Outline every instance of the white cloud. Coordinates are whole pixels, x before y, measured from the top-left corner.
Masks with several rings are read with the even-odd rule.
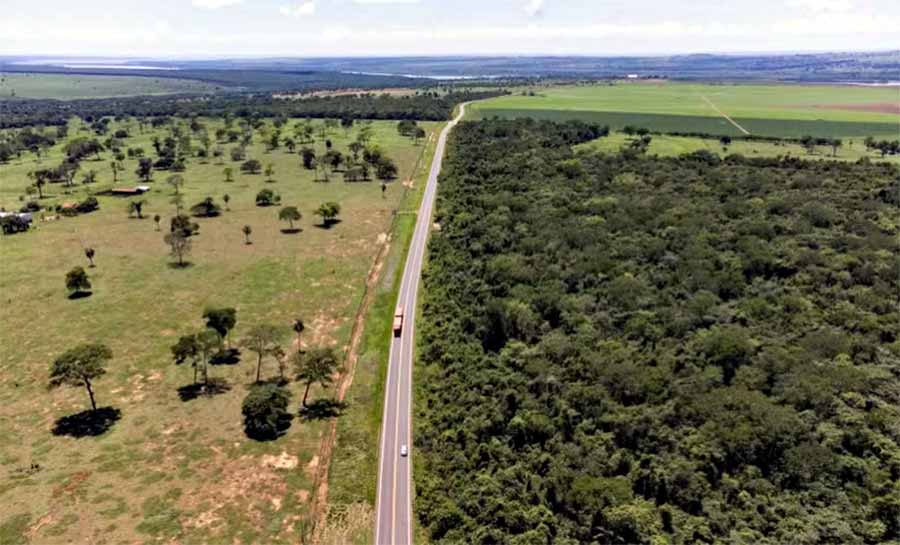
[[[419,3],[419,0],[354,0],[354,4],[367,5],[380,5],[403,4],[415,4]]]
[[[241,4],[244,0],[192,0],[192,6],[205,9],[217,9],[233,5]]]
[[[852,11],[854,6],[851,0],[788,0],[788,5],[792,7],[818,13],[846,13]]]
[[[301,17],[313,15],[317,9],[314,1],[304,1],[291,6],[283,6],[278,9],[280,13],[287,16],[297,17]]]
[[[544,4],[544,0],[528,0],[528,1],[524,8],[525,11],[528,16],[534,16],[541,12],[543,8]]]

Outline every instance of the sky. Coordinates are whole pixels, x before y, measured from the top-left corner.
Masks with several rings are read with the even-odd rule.
[[[653,55],[658,54],[873,50],[900,49],[900,1],[891,0],[302,0],[0,0],[0,55],[20,55],[199,58],[271,56],[309,57],[332,56],[503,54]]]

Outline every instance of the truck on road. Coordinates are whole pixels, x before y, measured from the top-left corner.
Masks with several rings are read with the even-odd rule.
[[[395,337],[399,337],[402,331],[403,321],[404,316],[402,307],[398,307],[395,311],[393,322],[393,333]]]

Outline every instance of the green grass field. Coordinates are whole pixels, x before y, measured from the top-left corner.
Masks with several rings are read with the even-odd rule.
[[[756,142],[735,140],[725,148],[717,139],[709,139],[664,135],[651,135],[652,140],[647,151],[649,155],[674,156],[701,150],[714,152],[723,157],[730,154],[738,154],[748,157],[771,157],[786,155],[812,160],[820,159],[854,161],[866,157],[874,161],[884,161],[900,164],[900,156],[887,156],[883,159],[878,151],[867,151],[861,140],[846,140],[835,156],[832,149],[826,146],[817,146],[810,154],[801,144],[774,142]],[[608,153],[616,153],[631,143],[632,137],[620,132],[613,132],[609,136],[576,146],[576,149],[595,149]]]
[[[56,74],[4,73],[0,72],[0,99],[9,98],[13,96],[21,98],[42,98],[68,100],[84,98],[100,98],[142,95],[158,95],[178,93],[211,93],[218,87],[209,83],[195,80],[168,78],[158,78],[135,76],[68,75]]]
[[[415,199],[402,182],[411,176],[425,146],[398,135],[393,122],[372,122],[373,141],[397,162],[401,173],[382,198],[378,182],[344,183],[337,174],[327,183],[313,181],[312,172],[301,169],[299,156],[282,149],[266,153],[256,137],[248,155],[275,166],[274,183],[262,176],[237,174],[235,182],[224,182],[223,165],[193,159],[184,175],[187,206],[211,195],[221,204],[223,193],[231,196],[229,209],[219,218],[201,219],[188,269],[171,269],[166,247],[152,219],[128,219],[125,199],[101,196],[99,212],[38,224],[31,232],[0,238],[0,291],[8,308],[20,311],[5,315],[0,333],[0,417],[4,432],[0,440],[1,542],[24,537],[34,543],[89,542],[297,542],[309,528],[308,509],[318,463],[317,453],[329,421],[295,419],[287,434],[274,442],[258,443],[244,437],[239,407],[254,373],[253,355],[246,351],[240,364],[213,366],[211,375],[227,380],[232,390],[214,397],[182,402],[175,389],[191,382],[191,369],[174,366],[168,348],[182,334],[202,327],[201,312],[208,304],[238,307],[235,341],[256,323],[269,322],[285,327],[284,349],[291,347],[290,323],[296,315],[305,318],[304,345],[346,346],[374,255],[394,226],[393,212]],[[89,405],[84,389],[46,390],[49,363],[71,345],[88,341],[106,342],[114,352],[108,374],[94,383],[99,405],[120,408],[123,417],[103,436],[77,439],[55,436],[49,432],[57,418],[84,410]],[[30,155],[0,167],[0,205],[16,208],[36,159]],[[74,265],[87,265],[81,245],[95,247],[97,268],[88,268],[94,295],[74,301],[67,298],[62,277]],[[283,234],[276,207],[255,207],[254,196],[263,187],[280,192],[283,205],[296,205],[303,212],[299,234]],[[112,184],[107,156],[101,161],[84,160],[82,169],[97,169],[99,181],[66,194],[60,185],[49,186],[46,204],[75,199]],[[160,171],[146,196],[145,216],[162,215],[164,230],[173,212],[170,189]],[[312,211],[326,199],[342,204],[341,222],[329,229],[319,228]],[[124,123],[134,134],[125,144],[152,150],[150,129],[140,134],[135,124]],[[343,152],[358,129],[333,131],[329,139]],[[128,160],[122,185],[134,185],[136,160]],[[51,167],[61,159],[60,143],[40,164]],[[291,383],[293,409],[298,409],[303,385]],[[253,226],[252,245],[244,244],[242,225]],[[274,359],[264,364],[264,378],[276,374]],[[310,399],[333,395],[314,386]],[[351,394],[348,417],[358,404],[370,409]],[[376,383],[363,378],[359,395]],[[367,431],[372,423],[363,417],[359,424]],[[205,119],[211,132],[221,123]],[[88,134],[73,126],[69,135]],[[430,133],[440,124],[422,124]]]
[[[511,118],[525,116],[554,120],[577,119],[608,124],[614,128],[633,125],[666,132],[707,132],[713,134],[740,135],[741,131],[724,117],[722,112],[750,133],[766,136],[797,137],[807,134],[826,137],[862,137],[867,136],[896,137],[900,132],[900,87],[882,88],[838,86],[657,83],[619,83],[613,85],[603,84],[541,88],[535,90],[535,96],[509,95],[479,102],[473,106],[469,115],[472,119],[498,117]]]

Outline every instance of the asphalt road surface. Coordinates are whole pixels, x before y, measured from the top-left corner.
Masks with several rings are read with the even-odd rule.
[[[404,308],[404,321],[400,337],[392,337],[385,390],[379,461],[375,540],[376,545],[404,545],[412,543],[412,478],[411,474],[412,440],[412,373],[414,346],[414,324],[418,288],[426,245],[430,229],[437,184],[448,133],[464,114],[465,104],[462,104],[458,114],[440,133],[404,269],[399,292],[397,306]],[[400,450],[403,445],[407,446],[410,455],[401,457]]]

